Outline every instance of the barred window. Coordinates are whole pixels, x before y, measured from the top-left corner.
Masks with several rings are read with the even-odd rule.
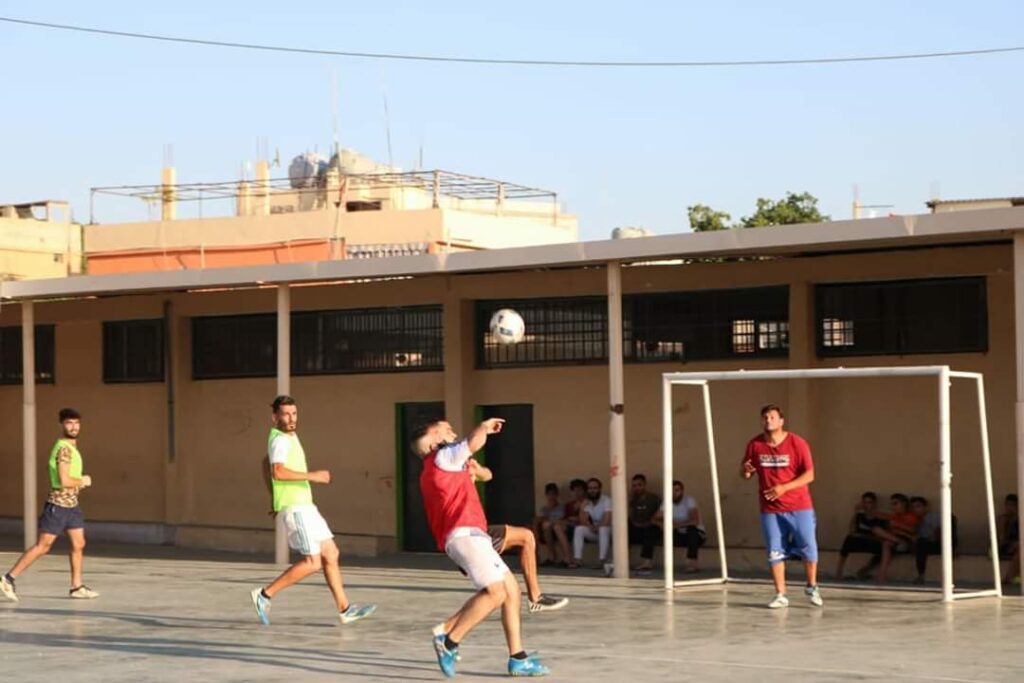
[[[0,327],[0,384],[21,384],[23,376],[22,349],[22,326]],[[41,324],[34,327],[35,367],[36,383],[53,384],[55,380],[55,326],[51,324]]]
[[[607,301],[604,297],[574,297],[568,298],[486,301],[478,301],[476,307],[477,367],[484,368],[508,366],[538,366],[606,363],[608,357],[607,340],[608,336]],[[491,316],[500,308],[511,308],[518,312],[524,320],[526,332],[524,339],[516,344],[503,344],[492,337],[488,328]]]
[[[854,322],[851,320],[843,320],[835,318],[826,318],[822,320],[822,345],[825,347],[849,347],[854,345]]]
[[[749,356],[786,356],[789,348],[788,285],[757,288],[625,295],[623,299],[623,347],[625,362],[658,362],[733,358]],[[606,297],[575,297],[570,298],[482,301],[476,302],[477,366],[483,368],[518,366],[605,363],[608,358],[607,340],[608,328]],[[500,308],[511,308],[522,314],[526,329],[525,339],[518,344],[504,345],[491,337],[488,326],[491,315]]]
[[[442,307],[428,306],[293,312],[291,316],[291,372],[295,375],[421,371],[443,370]],[[198,317],[193,319],[193,377],[197,379],[267,377],[276,375],[277,333],[275,313],[232,316]]]
[[[194,379],[267,377],[276,375],[276,357],[277,347],[275,314],[255,314],[249,315],[196,317],[192,319],[192,363]]]
[[[985,277],[957,277],[914,280],[859,283],[821,284],[816,287],[817,348],[819,356],[978,352],[988,351],[988,328],[986,282]]]
[[[789,348],[788,285],[756,288],[693,291],[631,295],[624,298],[624,309],[628,324],[624,323],[626,361],[635,362],[705,360],[753,356],[786,356]]]
[[[294,313],[292,321],[292,372],[297,375],[418,371],[443,371],[443,315],[441,305],[426,306],[304,312]]]
[[[158,382],[164,381],[164,321],[160,319],[109,321],[103,323],[103,381],[107,383]]]

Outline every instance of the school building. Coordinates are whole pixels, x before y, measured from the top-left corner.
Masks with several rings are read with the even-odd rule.
[[[333,482],[314,489],[315,499],[347,552],[373,554],[430,549],[418,496],[418,464],[404,445],[411,425],[427,416],[444,414],[463,432],[482,416],[506,416],[508,430],[489,444],[484,457],[496,474],[484,501],[492,520],[526,523],[541,500],[544,484],[596,475],[610,492],[613,478],[642,472],[660,492],[662,372],[694,370],[938,365],[985,374],[996,497],[1021,488],[1024,388],[1024,207],[1011,207],[815,224],[402,256],[119,273],[0,283],[0,408],[10,419],[0,450],[0,517],[8,531],[19,530],[22,516],[34,517],[45,494],[45,454],[58,432],[57,410],[70,405],[83,412],[82,452],[95,485],[82,496],[92,536],[199,547],[265,551],[273,547],[273,524],[261,474],[273,396],[286,388],[299,402],[299,431],[312,467],[331,469]],[[890,378],[732,382],[711,386],[728,546],[761,548],[756,487],[737,476],[743,446],[759,429],[759,406],[774,402],[786,408],[788,427],[809,439],[816,457],[815,497],[822,548],[838,548],[861,491],[918,493],[938,504],[937,394],[934,379]],[[955,384],[952,402],[953,502],[963,552],[984,553],[988,533],[974,388]],[[710,518],[709,475],[700,392],[679,387],[674,405],[675,470]],[[618,363],[609,364],[609,346],[623,350],[625,452],[610,455],[611,387]],[[486,330],[491,313],[506,306],[522,313],[528,336],[516,346],[497,345]],[[34,381],[23,382],[22,367],[34,367]]]

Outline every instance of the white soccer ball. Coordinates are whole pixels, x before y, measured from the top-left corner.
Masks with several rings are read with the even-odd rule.
[[[525,324],[521,316],[515,311],[511,309],[500,309],[494,313],[490,320],[489,329],[492,338],[501,344],[514,344],[523,340],[525,333]]]

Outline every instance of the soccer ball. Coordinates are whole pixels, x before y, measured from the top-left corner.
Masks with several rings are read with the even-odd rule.
[[[500,309],[494,313],[490,320],[489,329],[492,338],[501,344],[514,344],[523,340],[525,333],[525,324],[521,316],[515,311],[511,309]]]

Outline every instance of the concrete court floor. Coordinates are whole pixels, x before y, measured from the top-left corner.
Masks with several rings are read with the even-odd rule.
[[[437,557],[421,556],[348,561],[344,570],[351,600],[379,603],[379,612],[366,621],[343,627],[338,624],[323,579],[314,576],[276,598],[269,628],[257,622],[247,591],[272,579],[275,567],[244,556],[185,553],[170,548],[103,550],[86,558],[86,582],[103,594],[97,601],[74,601],[66,598],[68,576],[64,544],[19,578],[19,604],[0,603],[0,681],[351,681],[442,680],[429,643],[429,629],[469,596],[469,583]],[[789,610],[773,611],[764,608],[771,591],[766,583],[679,590],[669,603],[657,580],[616,581],[599,576],[598,572],[542,574],[543,589],[572,599],[563,611],[523,616],[525,646],[539,650],[559,681],[739,681],[1024,681],[1024,599],[976,599],[945,607],[934,594],[825,589],[825,609],[811,608],[794,586]],[[457,680],[491,680],[504,676],[506,657],[499,620],[491,618],[465,640]],[[16,558],[15,552],[0,552],[0,570],[6,571]],[[144,551],[146,560],[124,556]]]

